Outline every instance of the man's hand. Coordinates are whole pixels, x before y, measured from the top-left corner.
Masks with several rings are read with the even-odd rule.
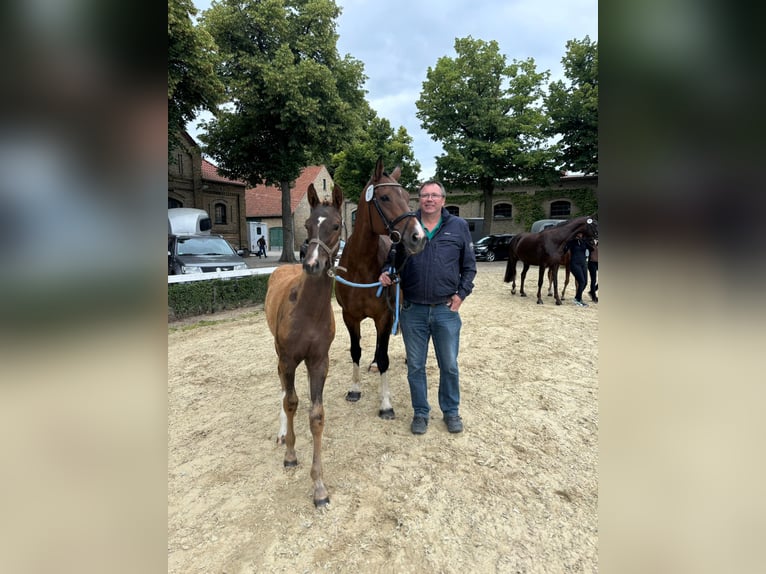
[[[453,312],[457,312],[462,304],[462,299],[457,294],[453,294],[450,299],[448,306]]]
[[[387,287],[393,284],[393,282],[389,273],[385,272],[379,276],[379,280],[382,285]]]

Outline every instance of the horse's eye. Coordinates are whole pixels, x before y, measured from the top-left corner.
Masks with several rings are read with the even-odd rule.
[[[390,201],[390,197],[387,195],[383,195],[381,198],[381,200],[385,202],[389,202]]]

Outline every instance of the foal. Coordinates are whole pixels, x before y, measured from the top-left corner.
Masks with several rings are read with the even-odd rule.
[[[328,274],[338,250],[342,225],[341,210],[344,195],[336,184],[333,190],[332,203],[320,202],[313,184],[309,184],[308,198],[312,211],[305,223],[309,240],[306,254],[302,264],[280,266],[270,276],[264,307],[268,326],[273,336],[278,359],[278,371],[283,392],[278,441],[286,444],[284,467],[297,466],[295,446],[294,418],[298,404],[298,396],[295,390],[295,373],[298,365],[304,361],[308,372],[311,404],[309,419],[313,442],[313,457],[310,476],[314,482],[313,502],[317,508],[329,504],[329,495],[322,478],[321,444],[324,425],[323,390],[329,367],[329,349],[335,335],[335,321],[331,303],[333,278]]]

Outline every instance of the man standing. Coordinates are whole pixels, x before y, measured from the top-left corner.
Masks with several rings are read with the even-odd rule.
[[[430,408],[427,397],[426,363],[429,340],[432,339],[439,369],[439,385],[438,400],[448,431],[452,433],[462,432],[463,424],[459,413],[460,395],[458,363],[459,339],[462,322],[458,311],[465,298],[472,292],[477,267],[468,224],[464,219],[452,215],[444,208],[446,193],[441,183],[432,180],[424,183],[419,189],[419,208],[416,213],[427,234],[427,244],[423,252],[408,258],[399,250],[392,250],[388,267],[400,270],[403,299],[400,320],[407,359],[408,378],[414,415],[411,425],[412,434],[425,434],[429,422]],[[393,284],[388,270],[380,275],[380,283],[387,286]]]

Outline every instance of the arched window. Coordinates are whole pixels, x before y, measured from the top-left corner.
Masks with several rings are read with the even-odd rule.
[[[355,227],[355,224],[357,216],[357,210],[353,210],[351,216],[351,224],[352,232]]]
[[[499,203],[494,206],[493,211],[493,216],[495,219],[504,218],[512,219],[512,205],[507,203]]]
[[[459,216],[460,214],[460,210],[459,206],[446,206],[446,210],[452,215]]]
[[[169,209],[174,208],[178,208],[183,207],[183,205],[178,199],[168,197],[168,207]]]
[[[214,223],[217,225],[227,225],[227,206],[222,203],[216,203],[214,206]]]
[[[550,217],[555,219],[558,218],[569,217],[571,214],[571,202],[565,200],[561,200],[552,202],[550,206]]]

